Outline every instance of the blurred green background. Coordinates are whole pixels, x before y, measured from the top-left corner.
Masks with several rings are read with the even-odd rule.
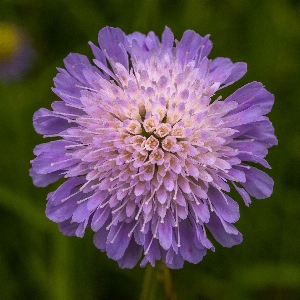
[[[262,201],[254,200],[249,209],[240,201],[241,217],[236,225],[245,237],[241,245],[228,249],[215,243],[217,253],[209,252],[202,262],[197,265],[186,263],[183,269],[171,271],[175,291],[179,300],[242,299],[300,299],[300,149],[300,0],[255,0],[251,1],[235,0],[106,0],[0,0],[0,21],[13,22],[22,28],[30,38],[37,55],[31,70],[21,81],[0,82],[0,140],[1,146],[0,173],[0,299],[47,299],[51,300],[86,299],[139,299],[145,270],[138,266],[131,270],[123,270],[93,246],[91,229],[83,239],[66,237],[59,232],[56,225],[47,219],[44,214],[47,193],[55,189],[56,184],[44,189],[34,187],[28,174],[34,146],[45,141],[33,131],[32,114],[41,107],[50,108],[51,102],[57,99],[51,90],[57,67],[63,67],[62,59],[70,52],[77,52],[92,56],[87,43],[90,39],[96,44],[98,30],[107,25],[122,28],[127,34],[137,30],[145,33],[152,30],[160,36],[166,24],[171,28],[178,40],[186,29],[192,29],[202,35],[210,34],[214,45],[210,58],[221,56],[248,63],[248,72],[243,79],[223,91],[224,97],[247,82],[260,81],[275,95],[276,99],[273,110],[270,114],[280,146],[272,148],[267,158],[273,169],[268,171],[275,181],[274,193],[270,198]],[[162,299],[159,292],[156,299]]]

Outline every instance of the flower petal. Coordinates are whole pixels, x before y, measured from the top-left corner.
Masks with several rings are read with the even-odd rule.
[[[128,42],[126,37],[123,31],[118,28],[106,27],[102,29],[101,29],[98,35],[98,41],[101,49],[106,52],[113,61],[121,63],[127,70],[129,66],[127,54],[124,48],[124,46],[126,47]],[[123,47],[119,46],[123,44]]]
[[[158,228],[158,232],[159,242],[162,247],[162,248],[166,250],[170,248],[172,244],[172,235],[173,237],[172,224],[173,222],[171,214],[169,210],[168,210],[166,215],[164,219],[164,222],[159,224]]]
[[[122,268],[127,268],[131,269],[136,265],[142,254],[143,248],[139,245],[135,243],[133,239],[132,238],[124,254],[121,259],[118,260],[119,267]]]
[[[244,76],[247,71],[247,64],[242,62],[237,62],[239,63],[234,63],[232,67],[231,73],[227,79],[225,80],[220,88],[221,89],[228,86],[237,81]]]
[[[128,233],[129,233],[132,227],[132,223],[127,223],[123,222],[111,227],[107,239],[106,248],[107,256],[115,260],[118,260],[122,258],[127,248],[132,237],[128,237]]]
[[[109,232],[110,231],[106,230],[106,226],[111,222],[111,218],[110,218],[105,222],[105,226],[101,227],[94,235],[93,237],[93,241],[95,246],[102,251],[104,251],[106,250],[106,246],[107,238]]]
[[[203,39],[199,34],[192,30],[186,30],[183,34],[183,35],[177,46],[177,58],[182,64],[186,64],[196,56],[201,46],[201,43]]]
[[[224,102],[236,101],[239,104],[237,108],[230,112],[229,115],[238,113],[239,112],[245,110],[250,107],[256,105],[260,105],[262,110],[262,115],[269,113],[273,105],[274,101],[274,95],[267,91],[260,82],[252,82],[240,88],[231,95],[224,100]]]
[[[213,205],[213,206],[218,214],[226,221],[232,223],[238,221],[239,217],[240,217],[238,204],[231,198],[227,195],[217,189],[213,187],[210,187],[208,191],[208,196]]]
[[[74,236],[76,235],[76,231],[79,225],[78,223],[72,222],[72,220],[70,219],[68,219],[64,221],[59,223],[58,226],[59,229],[64,235],[69,236]]]
[[[37,133],[42,134],[50,135],[57,134],[67,129],[71,126],[66,119],[58,115],[54,115],[52,112],[47,109],[43,108],[42,108],[35,112],[35,113],[33,117],[33,124],[35,129]]]
[[[212,213],[211,216],[210,221],[207,225],[208,229],[209,229],[213,236],[222,246],[227,247],[231,247],[235,245],[240,244],[242,241],[242,236],[240,233],[236,234],[230,234],[226,232],[220,220],[215,213]]]
[[[39,174],[32,169],[34,168],[31,168],[30,171],[30,175],[32,178],[34,185],[36,185],[38,187],[45,187],[54,182],[55,182],[64,176],[60,170],[57,171],[52,173],[44,174]]]
[[[174,35],[170,28],[169,28],[166,26],[164,31],[162,35],[162,42],[163,50],[167,52],[168,51],[169,51],[173,48],[174,42]]]
[[[88,68],[92,70],[92,66],[88,58],[84,55],[79,54],[75,53],[71,53],[64,59],[64,63],[67,70],[73,77],[83,84],[87,86],[89,86],[89,84],[86,80],[84,75],[83,74],[83,70]]]
[[[59,205],[54,205],[50,202],[47,203],[46,208],[46,214],[48,218],[54,222],[59,223],[66,220],[70,218],[78,206],[77,202],[79,198],[77,194],[74,197],[63,203]]]
[[[188,220],[187,220],[180,222],[179,228],[180,232],[180,238],[181,246],[179,249],[179,251],[183,259],[190,262],[195,264],[200,262],[202,260],[206,253],[206,249],[200,249],[196,247],[194,243],[194,239],[196,234],[193,227],[190,225]]]
[[[245,169],[244,171],[246,175],[246,179],[247,179],[245,183],[242,183],[243,186],[249,194],[257,199],[263,199],[268,197],[272,194],[274,182],[271,177],[264,172],[254,167],[250,167],[250,169]]]

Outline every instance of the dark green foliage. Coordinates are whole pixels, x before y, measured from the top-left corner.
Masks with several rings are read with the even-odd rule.
[[[55,189],[55,185],[44,189],[34,187],[28,174],[33,146],[45,141],[33,131],[32,115],[40,107],[50,108],[51,102],[57,98],[50,90],[57,67],[63,67],[62,59],[70,52],[79,52],[92,57],[87,42],[91,40],[96,43],[98,31],[105,25],[120,27],[127,33],[138,30],[146,33],[151,30],[160,35],[166,24],[172,29],[178,40],[185,29],[192,29],[203,35],[210,33],[214,46],[211,57],[221,56],[229,57],[234,61],[244,61],[248,63],[248,72],[244,78],[223,91],[225,96],[247,82],[260,81],[276,96],[275,105],[270,115],[279,141],[279,146],[271,149],[268,159],[273,169],[268,172],[275,181],[274,193],[269,199],[261,201],[254,200],[250,208],[245,208],[240,198],[241,218],[237,225],[244,236],[244,243],[231,249],[224,248],[216,243],[216,253],[209,252],[202,262],[197,265],[186,264],[182,270],[171,271],[178,299],[204,300],[299,299],[300,289],[300,228],[299,224],[300,208],[300,68],[300,3],[291,0],[255,1],[229,0],[225,1],[191,0],[111,0],[107,1],[91,0],[2,0],[1,5],[0,20],[15,22],[29,35],[37,55],[32,71],[20,82],[0,83],[0,136],[1,142],[0,179],[0,274],[0,299],[47,299],[51,300],[96,299],[138,299],[142,285],[144,269],[123,270],[93,246],[91,229],[83,239],[65,237],[59,232],[56,225],[49,221],[44,214],[47,193]]]

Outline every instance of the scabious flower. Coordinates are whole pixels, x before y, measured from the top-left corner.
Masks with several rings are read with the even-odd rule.
[[[0,81],[6,81],[15,80],[21,78],[29,70],[32,65],[32,62],[35,55],[33,48],[31,46],[28,38],[21,29],[15,25],[11,23],[0,23]]]
[[[31,175],[35,185],[43,187],[63,177],[67,180],[54,192],[49,193],[46,214],[49,219],[58,223],[60,231],[65,235],[82,237],[87,227],[91,227],[94,232],[94,245],[118,262],[121,268],[133,268],[142,256],[141,267],[161,259],[169,268],[181,268],[185,260],[192,263],[200,262],[208,249],[215,250],[207,235],[208,230],[223,247],[229,247],[241,243],[243,237],[233,224],[239,219],[239,205],[227,194],[233,186],[248,206],[251,202],[250,196],[261,199],[271,196],[274,182],[267,174],[253,166],[255,162],[269,168],[265,158],[268,148],[277,143],[272,124],[265,115],[271,110],[275,98],[259,82],[252,82],[242,87],[224,100],[219,97],[213,100],[216,92],[241,78],[246,72],[246,63],[234,63],[227,58],[208,59],[212,44],[208,36],[202,37],[190,29],[185,31],[180,41],[176,41],[171,30],[166,27],[161,40],[151,31],[147,36],[137,32],[126,36],[119,28],[104,27],[98,34],[99,48],[90,42],[94,57],[94,67],[84,55],[70,54],[64,59],[65,69],[58,68],[59,73],[54,79],[54,93],[63,100],[52,103],[52,111],[42,108],[34,114],[34,124],[36,131],[46,137],[61,138],[35,147],[34,153],[37,157],[32,162]]]

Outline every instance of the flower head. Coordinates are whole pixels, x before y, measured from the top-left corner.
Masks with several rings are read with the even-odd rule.
[[[176,42],[170,29],[166,27],[161,40],[151,31],[147,36],[137,32],[126,36],[120,29],[107,27],[99,32],[99,48],[90,43],[95,58],[94,67],[84,55],[69,54],[64,61],[66,69],[59,68],[53,91],[63,100],[52,103],[52,111],[42,108],[34,114],[34,125],[37,132],[48,137],[60,137],[60,139],[39,145],[34,150],[36,157],[32,162],[31,175],[36,186],[45,186],[63,177],[67,179],[56,191],[49,193],[46,213],[48,218],[59,224],[59,229],[66,235],[83,236],[86,228],[91,227],[94,232],[94,244],[111,258],[117,261],[122,268],[133,268],[142,256],[141,266],[162,259],[169,268],[181,268],[185,260],[194,263],[200,262],[208,249],[215,250],[207,235],[208,230],[222,246],[229,247],[242,242],[242,236],[233,224],[239,219],[239,205],[227,194],[233,186],[248,206],[251,202],[250,196],[260,199],[269,197],[272,192],[273,182],[269,176],[255,167],[253,162],[270,167],[264,159],[268,148],[278,143],[271,123],[265,115],[271,110],[274,98],[259,82],[253,82],[242,87],[224,100],[213,98],[216,92],[241,78],[246,73],[246,63],[233,63],[227,58],[208,59],[212,44],[208,36],[202,37],[190,30],[185,31],[181,40]]]
[[[13,24],[7,23],[0,23],[0,81],[6,81],[21,78],[28,70],[31,66],[34,55],[34,51],[30,45],[28,38],[23,32],[20,28]]]

